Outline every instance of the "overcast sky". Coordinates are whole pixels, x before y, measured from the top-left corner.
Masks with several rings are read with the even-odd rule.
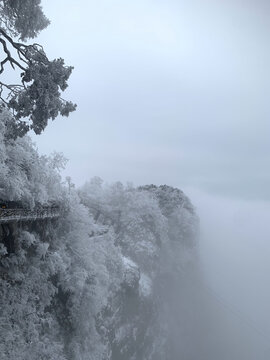
[[[32,136],[41,152],[48,154],[55,150],[63,152],[69,161],[64,175],[71,175],[77,186],[96,175],[107,181],[130,181],[137,185],[149,183],[173,185],[184,189],[198,209],[202,226],[201,254],[208,280],[218,292],[241,311],[266,334],[270,333],[269,289],[266,285],[269,281],[270,231],[269,219],[270,207],[270,53],[269,49],[270,29],[270,2],[261,0],[208,1],[204,0],[91,0],[42,0],[44,10],[52,24],[42,32],[38,41],[43,44],[50,58],[63,57],[67,64],[75,67],[64,97],[77,103],[79,109],[68,118],[59,118],[49,125],[41,136]]]
[[[96,174],[107,181],[131,181],[135,184],[164,183],[184,188],[188,186],[223,195],[270,200],[270,172],[269,168],[270,152],[269,92],[270,82],[270,56],[269,49],[270,29],[268,1],[224,1],[138,0],[134,1],[112,0],[42,0],[44,11],[51,21],[51,25],[42,32],[38,41],[43,44],[50,58],[63,57],[67,64],[75,67],[64,97],[72,100],[78,104],[78,110],[68,118],[59,118],[49,125],[41,136],[33,136],[41,152],[62,151],[69,160],[65,175],[69,173],[78,186]]]

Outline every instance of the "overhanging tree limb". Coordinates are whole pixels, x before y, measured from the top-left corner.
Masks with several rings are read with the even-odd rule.
[[[66,66],[61,58],[50,61],[41,45],[37,44],[28,45],[14,40],[12,35],[17,35],[20,39],[24,39],[35,36],[38,32],[48,25],[48,21],[42,12],[40,6],[40,0],[26,0],[23,2],[16,0],[0,0],[0,8],[2,11],[0,17],[0,42],[2,46],[2,60],[0,55],[0,75],[4,73],[7,63],[14,69],[20,71],[20,77],[17,84],[9,84],[5,81],[0,81],[0,98],[5,105],[13,111],[16,126],[14,126],[14,137],[23,136],[29,129],[33,129],[39,135],[46,127],[49,119],[55,119],[58,115],[67,116],[76,109],[76,105],[69,101],[64,100],[60,94],[68,87],[67,82],[74,67]],[[36,13],[41,18],[37,21],[32,19],[29,15],[29,11]],[[25,25],[25,19],[29,16],[29,24],[33,23],[28,29]]]

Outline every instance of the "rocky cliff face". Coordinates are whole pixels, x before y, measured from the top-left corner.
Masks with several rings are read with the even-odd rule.
[[[196,328],[195,321],[186,314],[193,311],[195,293],[191,294],[193,287],[189,285],[197,274],[197,247],[198,219],[192,205],[187,197],[179,190],[165,185],[157,187],[153,185],[136,188],[126,188],[120,183],[109,186],[104,186],[96,179],[83,187],[80,192],[81,198],[98,225],[106,228],[112,235],[121,255],[122,265],[122,276],[118,290],[110,298],[108,302],[98,315],[98,331],[106,342],[109,350],[110,358],[114,360],[135,359],[173,359],[188,352],[187,334],[194,336],[190,333]]]

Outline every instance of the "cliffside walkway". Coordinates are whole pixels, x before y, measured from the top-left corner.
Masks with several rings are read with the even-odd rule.
[[[35,209],[33,210],[20,208],[4,209],[0,209],[0,223],[6,223],[26,221],[34,221],[40,219],[47,219],[56,218],[60,216],[60,208],[58,207],[43,207],[45,208]]]

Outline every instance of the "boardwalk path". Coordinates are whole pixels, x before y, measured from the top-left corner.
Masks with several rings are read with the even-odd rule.
[[[57,207],[43,207],[43,208],[31,210],[29,209],[16,208],[12,209],[0,209],[0,223],[7,223],[19,221],[34,221],[38,219],[43,219],[56,218],[60,216],[60,209]]]

